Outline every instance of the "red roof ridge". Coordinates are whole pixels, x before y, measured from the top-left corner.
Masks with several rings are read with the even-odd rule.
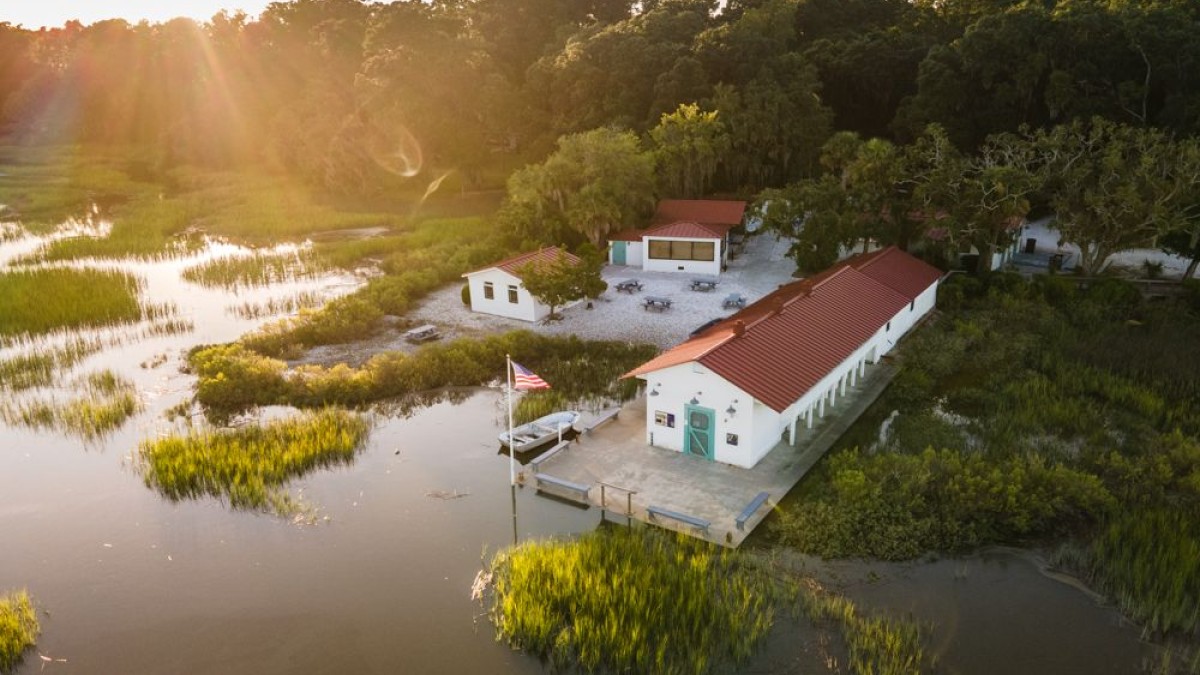
[[[574,265],[582,261],[576,256],[557,246],[540,247],[534,251],[530,251],[515,255],[492,264],[460,275],[464,277],[491,269],[500,269],[520,279],[516,269],[528,263],[543,262],[563,256]]]

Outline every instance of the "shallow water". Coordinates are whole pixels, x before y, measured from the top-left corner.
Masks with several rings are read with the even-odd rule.
[[[407,416],[378,414],[370,441],[352,466],[315,472],[294,484],[323,520],[308,527],[263,514],[227,510],[213,499],[171,503],[144,486],[129,460],[139,441],[171,428],[161,412],[190,397],[194,379],[179,372],[183,351],[196,344],[229,341],[265,322],[232,316],[230,306],[310,290],[332,297],[358,287],[360,277],[337,275],[235,293],[196,286],[178,278],[183,267],[238,250],[214,242],[201,252],[168,260],[87,263],[120,267],[143,277],[148,302],[173,302],[195,330],[181,335],[144,338],[138,326],[85,331],[120,343],[78,365],[75,374],[109,367],[134,380],[148,408],[107,438],[88,444],[57,434],[0,426],[0,589],[27,587],[43,611],[38,653],[68,662],[44,664],[29,654],[18,673],[541,673],[539,661],[496,643],[482,608],[468,597],[482,558],[518,539],[589,531],[602,516],[508,486],[508,459],[497,452],[496,435],[503,421],[502,397],[495,390],[475,389]],[[813,563],[813,571],[864,604],[933,621],[941,672],[1006,673],[1131,672],[1143,652],[1135,630],[1080,591],[1047,578],[1022,557],[987,554],[968,559],[902,566]],[[745,673],[815,672],[816,632],[784,623]],[[33,249],[26,238],[0,243],[0,265]],[[165,353],[167,361],[151,368],[139,365]],[[3,355],[30,348],[26,343],[0,350]],[[62,336],[33,340],[33,346],[61,340]]]

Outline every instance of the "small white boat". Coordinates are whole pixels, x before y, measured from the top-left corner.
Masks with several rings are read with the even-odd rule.
[[[578,411],[559,411],[542,417],[528,423],[515,427],[512,433],[512,443],[507,431],[500,433],[498,437],[501,444],[509,447],[518,452],[522,452],[538,446],[553,440],[557,440],[560,433],[565,434],[573,429],[573,425],[580,419],[581,415]]]

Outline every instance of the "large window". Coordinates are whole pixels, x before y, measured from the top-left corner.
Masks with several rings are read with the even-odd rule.
[[[484,282],[483,287],[483,294],[484,298],[489,300],[494,299],[494,287],[493,282]]]
[[[513,304],[517,304],[519,302],[518,293],[518,287],[515,285],[508,285],[508,301]]]
[[[684,260],[705,261],[712,262],[715,258],[715,242],[707,242],[677,241],[652,239],[649,242],[649,255],[650,259],[671,260]]]

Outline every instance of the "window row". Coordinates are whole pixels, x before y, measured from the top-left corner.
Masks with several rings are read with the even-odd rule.
[[[651,239],[649,243],[648,254],[651,259],[670,260],[680,260],[711,261],[715,260],[715,242],[676,241]]]
[[[514,285],[508,285],[507,290],[508,298],[508,302],[512,304],[518,304],[519,300],[518,293],[518,286]],[[494,299],[495,295],[493,282],[489,282],[485,281],[483,285],[483,294],[485,299],[490,300]]]

